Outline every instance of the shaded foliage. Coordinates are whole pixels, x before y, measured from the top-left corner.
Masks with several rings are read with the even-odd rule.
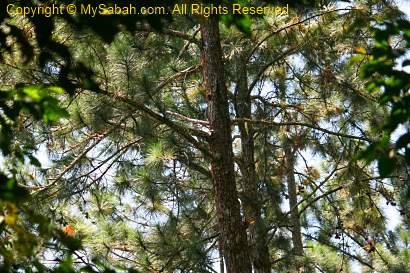
[[[123,269],[132,266],[142,271],[181,272],[209,272],[213,251],[217,251],[218,232],[214,225],[215,214],[212,207],[212,191],[209,186],[208,155],[203,142],[207,140],[204,105],[208,99],[201,88],[201,76],[197,74],[198,49],[190,44],[195,38],[195,21],[174,19],[173,26],[191,38],[188,42],[168,37],[163,24],[154,17],[126,16],[74,16],[38,17],[29,20],[34,27],[35,44],[26,38],[23,28],[4,13],[1,19],[9,28],[0,34],[1,49],[10,53],[14,51],[5,41],[11,37],[19,44],[27,67],[40,67],[40,85],[14,83],[17,88],[5,92],[1,107],[4,111],[4,152],[23,164],[26,157],[35,165],[40,165],[32,154],[34,147],[22,146],[10,135],[19,127],[19,117],[24,116],[48,123],[52,129],[47,144],[56,165],[45,173],[47,183],[39,182],[41,190],[33,192],[35,199],[29,199],[30,180],[19,184],[18,164],[2,176],[4,182],[0,188],[0,203],[5,214],[0,226],[0,232],[17,234],[14,248],[0,248],[4,261],[3,271],[22,269],[28,272],[34,268],[41,272],[113,272],[106,264],[112,264]],[[253,29],[260,37],[267,37],[263,43],[223,27],[224,51],[232,53],[226,58],[227,83],[232,91],[238,82],[236,66],[238,49],[253,54],[246,64],[252,93],[252,110],[249,122],[243,122],[244,131],[254,126],[256,187],[262,198],[262,219],[268,223],[269,238],[267,242],[276,270],[284,272],[311,265],[327,272],[349,272],[349,266],[343,264],[346,255],[372,269],[369,260],[383,261],[384,256],[363,258],[347,245],[347,240],[358,248],[367,246],[366,236],[372,236],[382,242],[385,231],[384,218],[377,207],[381,196],[393,203],[397,197],[384,187],[384,182],[370,169],[350,160],[360,144],[371,140],[375,135],[361,126],[367,119],[384,116],[371,100],[361,93],[362,82],[355,80],[355,72],[360,64],[350,59],[353,45],[365,41],[365,34],[344,28],[357,18],[367,18],[369,10],[360,9],[341,14],[324,11],[317,22],[303,21],[294,13],[293,25],[280,28],[284,21],[257,21]],[[299,170],[297,177],[301,225],[307,230],[306,241],[316,241],[303,257],[295,257],[292,253],[288,216],[281,206],[285,204],[287,181],[283,174],[291,169]],[[283,145],[290,145],[296,155],[309,149],[327,160],[322,169],[316,169],[300,155],[298,159],[306,161],[304,167],[286,166]],[[52,32],[62,22],[76,35],[94,33],[90,38],[77,37],[64,43],[54,40]],[[252,27],[249,17],[221,17],[227,25],[235,25],[248,36]],[[43,244],[56,258],[54,267],[44,266],[36,256],[45,250],[36,248]],[[291,6],[308,18],[312,5],[329,3],[325,1],[306,1],[298,7],[298,1],[290,1]],[[80,231],[74,239],[61,230],[59,221],[75,222]],[[63,87],[71,94],[79,90],[78,97],[62,96],[54,84]],[[229,92],[230,107],[236,108],[237,91]],[[380,174],[389,174],[389,167],[382,159]],[[387,80],[386,86],[401,94],[396,88],[401,85]],[[245,184],[240,187],[242,201],[247,203]],[[230,117],[233,124],[241,123],[233,109]],[[58,98],[69,104],[65,111],[57,105]],[[291,63],[287,56],[299,57],[303,64]],[[399,111],[393,120],[397,124],[405,122]],[[391,270],[401,272],[406,265],[396,263]],[[255,225],[255,219],[243,219],[247,227]],[[265,95],[262,87],[266,82],[273,87]],[[396,252],[398,257],[407,257],[400,245]],[[142,29],[140,24],[147,21],[154,28]],[[36,211],[27,210],[28,201],[36,205]],[[149,5],[169,5],[170,1],[154,2]],[[397,57],[388,52],[381,53],[378,57]],[[240,157],[242,150],[234,145],[235,156]],[[243,181],[243,174],[236,172],[236,180]],[[133,221],[129,216],[144,220],[143,224]],[[384,128],[390,134],[395,127],[390,125]],[[387,96],[386,102],[395,102],[397,98]],[[39,211],[51,216],[47,218],[38,216]],[[102,1],[77,1],[83,3],[98,3]],[[70,119],[60,119],[66,116],[66,111],[71,114]],[[385,72],[390,74],[393,67],[388,66]],[[90,262],[81,258],[95,256]],[[79,246],[82,238],[86,249]],[[48,210],[55,203],[58,209]],[[24,240],[27,249],[20,248]],[[106,173],[113,178],[107,182]],[[118,254],[131,253],[129,257]]]
[[[369,146],[362,156],[368,160],[377,160],[380,174],[385,177],[388,176],[402,164],[410,165],[410,133],[409,129],[410,113],[410,75],[407,68],[410,64],[410,60],[408,56],[410,45],[410,22],[404,19],[397,19],[397,20],[380,23],[373,29],[374,35],[374,44],[367,54],[369,59],[368,63],[362,68],[361,76],[368,80],[367,89],[371,92],[375,93],[380,93],[380,101],[381,105],[387,105],[389,110],[389,115],[379,126],[373,129],[380,132],[380,137]],[[392,139],[393,133],[397,130],[398,136]]]

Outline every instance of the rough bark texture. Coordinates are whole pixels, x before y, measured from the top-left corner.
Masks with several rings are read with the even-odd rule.
[[[297,190],[296,186],[294,170],[295,160],[294,152],[291,148],[290,143],[285,143],[284,147],[285,153],[287,173],[286,173],[288,193],[289,199],[289,205],[292,210],[290,216],[290,221],[292,228],[291,227],[292,234],[293,250],[294,254],[299,256],[303,256],[304,251],[303,250],[303,246],[301,232],[301,228],[299,214],[297,206]]]
[[[248,247],[245,229],[241,219],[239,201],[236,187],[233,160],[232,143],[229,112],[228,106],[227,89],[225,84],[224,67],[222,57],[222,51],[220,43],[219,28],[219,23],[217,17],[212,16],[201,23],[202,50],[202,62],[204,82],[208,104],[207,112],[211,135],[209,143],[212,160],[211,166],[215,195],[215,201],[218,223],[221,239],[222,249],[227,270],[227,273],[251,273],[251,265],[248,253]]]
[[[250,251],[253,268],[255,273],[271,273],[271,261],[267,244],[267,230],[264,222],[261,216],[261,208],[260,195],[257,186],[257,177],[255,168],[254,153],[254,140],[253,138],[254,132],[252,124],[244,122],[239,122],[239,128],[241,136],[241,151],[242,149],[240,169],[242,176],[242,182],[243,196],[242,198],[244,215],[248,224]],[[236,71],[238,77],[236,81],[236,113],[238,118],[251,119],[251,102],[250,93],[248,89],[248,85],[246,65],[246,58],[239,58]]]

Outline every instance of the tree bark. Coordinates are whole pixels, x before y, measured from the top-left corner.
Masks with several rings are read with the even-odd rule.
[[[206,95],[208,105],[207,112],[211,136],[209,142],[209,146],[211,154],[211,170],[215,195],[215,201],[219,231],[221,238],[222,249],[227,270],[227,273],[251,273],[251,265],[248,253],[248,247],[246,233],[241,217],[237,191],[236,186],[233,159],[232,142],[227,91],[225,83],[224,67],[219,32],[219,23],[218,18],[211,15],[208,19],[204,18],[201,24],[201,30],[202,48],[201,57]]]
[[[257,178],[254,157],[254,135],[253,124],[242,121],[238,123],[241,139],[241,158],[240,169],[242,177],[242,185],[243,193],[242,199],[244,215],[248,226],[249,234],[250,254],[253,267],[255,273],[271,273],[271,260],[267,243],[267,228],[261,216],[261,200],[257,185]],[[242,57],[238,58],[236,73],[238,77],[236,81],[236,113],[238,118],[251,119],[251,102],[250,93],[248,89],[248,80],[246,64],[246,54]]]
[[[294,151],[292,150],[290,140],[286,139],[287,143],[284,144],[284,148],[286,161],[286,168],[287,170],[286,175],[288,192],[289,200],[289,205],[292,210],[290,214],[291,231],[292,235],[293,251],[295,255],[299,256],[303,256],[304,253],[302,240],[301,229],[299,214],[297,206],[298,201],[297,200],[297,191],[294,171],[295,161]]]

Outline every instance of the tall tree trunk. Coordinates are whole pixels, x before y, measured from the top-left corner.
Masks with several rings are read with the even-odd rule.
[[[244,121],[239,121],[239,127],[241,138],[241,151],[242,149],[240,168],[242,176],[243,199],[242,197],[244,215],[248,224],[249,230],[249,239],[251,259],[253,267],[255,273],[271,273],[271,261],[267,244],[267,229],[261,215],[261,206],[260,195],[257,186],[257,177],[255,168],[254,153],[254,140],[253,138],[254,132],[252,124]],[[250,93],[248,89],[248,85],[246,63],[246,57],[244,53],[239,59],[237,65],[236,73],[238,77],[236,81],[236,112],[238,118],[251,119],[251,102]]]
[[[292,150],[291,144],[289,138],[284,145],[285,156],[286,160],[286,170],[287,168],[286,175],[288,192],[289,200],[289,205],[291,210],[290,219],[292,236],[293,250],[294,254],[298,256],[303,256],[304,251],[303,250],[303,245],[302,241],[301,228],[299,214],[297,206],[298,201],[297,200],[297,191],[294,171],[295,163],[295,159],[294,152],[296,152]]]
[[[221,273],[225,273],[225,267],[223,255],[222,249],[221,240],[218,240],[218,250],[220,259],[219,266],[220,267],[219,272]]]
[[[251,273],[251,265],[248,253],[248,247],[246,233],[244,226],[241,219],[239,201],[235,181],[235,176],[233,160],[232,142],[227,93],[227,89],[225,83],[224,66],[222,58],[222,51],[220,41],[218,17],[211,16],[201,23],[202,52],[201,53],[204,82],[206,90],[206,96],[208,104],[207,112],[211,135],[209,142],[211,157],[211,171],[213,179],[217,217],[225,263],[226,263],[227,273]]]

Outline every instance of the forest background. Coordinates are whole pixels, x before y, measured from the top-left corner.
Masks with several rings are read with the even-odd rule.
[[[0,14],[0,146],[3,156],[0,182],[0,267],[2,272],[181,272],[409,272],[409,190],[410,134],[408,129],[410,103],[407,49],[410,45],[410,22],[394,1],[378,0],[354,0],[350,1],[289,1],[290,15],[236,16],[114,16],[61,15],[26,17],[8,15],[2,2]],[[6,1],[13,4],[32,6],[50,4],[46,1]],[[179,1],[153,1],[144,5],[169,7]],[[101,1],[54,1],[62,4],[101,3]],[[393,225],[386,220],[392,211],[399,220]],[[244,1],[243,5],[269,5],[274,3]]]

